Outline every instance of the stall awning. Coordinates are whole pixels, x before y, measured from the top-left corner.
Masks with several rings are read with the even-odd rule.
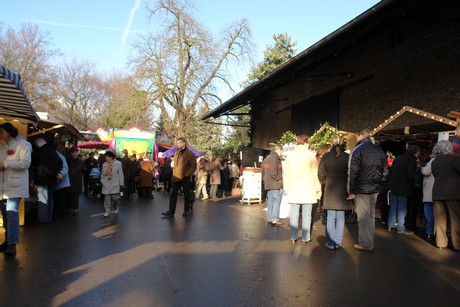
[[[29,100],[28,99],[24,89],[19,75],[11,71],[0,64],[0,116],[8,120],[16,119],[24,123],[37,123],[39,119]]]
[[[30,137],[33,136],[49,132],[50,133],[58,133],[62,134],[69,135],[79,140],[83,140],[84,136],[72,125],[67,123],[60,123],[52,121],[46,120],[39,120],[38,124],[34,131],[32,131],[29,135]]]
[[[408,106],[404,106],[404,107],[392,115],[372,130],[371,135],[373,136],[380,132],[383,132],[393,134],[405,134],[425,132],[434,133],[432,132],[451,131],[457,129],[457,122],[453,120],[422,110]],[[424,121],[416,124],[407,125],[406,122],[413,122],[407,119],[402,123],[394,125],[395,121],[400,119],[403,115],[407,116],[424,118]]]
[[[79,148],[90,149],[98,149],[103,150],[109,148],[109,144],[105,143],[106,142],[94,141],[89,141],[87,142],[82,142],[77,144],[77,145]]]

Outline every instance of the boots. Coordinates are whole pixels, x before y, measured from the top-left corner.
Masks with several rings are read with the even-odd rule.
[[[4,250],[5,255],[9,256],[13,256],[16,255],[16,244],[10,244],[12,245],[8,245],[5,251]]]

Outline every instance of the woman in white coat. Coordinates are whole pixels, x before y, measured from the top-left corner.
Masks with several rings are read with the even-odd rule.
[[[298,222],[300,205],[302,205],[302,242],[307,243],[311,241],[311,222],[312,204],[316,203],[321,196],[321,186],[318,177],[318,164],[315,151],[309,150],[308,145],[309,136],[300,134],[297,138],[297,144],[294,151],[288,153],[283,170],[285,177],[284,188],[286,192],[288,201],[291,207],[290,214],[290,234],[291,242],[296,243],[298,236]]]
[[[106,151],[105,156],[106,161],[103,165],[101,174],[102,192],[104,196],[104,205],[105,211],[104,216],[107,217],[110,212],[118,213],[119,209],[118,204],[120,191],[124,184],[124,177],[121,162],[117,160],[115,154],[110,151]]]
[[[3,225],[5,229],[5,241],[0,247],[8,256],[14,256],[16,253],[16,244],[19,243],[19,220],[18,207],[22,197],[29,198],[29,174],[28,170],[31,163],[31,156],[32,148],[31,144],[18,135],[18,129],[14,127],[10,122],[0,125],[0,138],[3,142],[0,146],[0,176],[1,208],[3,219]]]

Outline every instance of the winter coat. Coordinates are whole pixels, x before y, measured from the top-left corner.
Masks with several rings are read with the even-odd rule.
[[[103,165],[101,175],[102,190],[102,194],[106,195],[109,194],[119,194],[121,186],[124,186],[124,177],[122,169],[122,165],[120,161],[114,159],[112,167],[111,179],[107,174],[108,167],[108,163],[106,161]]]
[[[262,164],[263,168],[263,176],[264,186],[265,190],[278,190],[282,188],[282,166],[280,158],[278,154],[274,151],[272,151],[269,156],[265,158]]]
[[[326,153],[322,158],[319,165],[318,174],[319,180],[325,187],[323,198],[323,209],[340,210],[352,210],[352,202],[345,199],[348,197],[347,188],[348,166],[349,154],[342,152],[337,157],[334,147],[330,152]]]
[[[32,148],[31,144],[23,139],[22,137],[18,136],[10,141],[0,145],[0,161],[3,161],[5,167],[3,171],[0,171],[0,185],[1,199],[29,197],[29,168],[31,164],[31,158]]]
[[[301,204],[316,203],[321,197],[321,186],[317,175],[318,169],[318,163],[316,157],[316,152],[309,150],[307,145],[296,145],[295,149],[287,155],[283,170],[285,176],[284,189],[287,195],[288,203]]]
[[[207,164],[209,162],[202,160],[196,165],[198,165],[198,169],[196,173],[197,180],[197,184],[205,184],[207,183],[208,175],[208,171],[206,170]]]
[[[172,170],[171,163],[171,159],[167,158],[169,159],[166,159],[162,168],[161,174],[163,178],[168,179],[172,177]]]
[[[215,160],[210,163],[212,165],[212,169],[210,173],[210,184],[213,185],[220,185],[221,183],[221,177],[220,170],[222,170],[226,167],[224,166],[223,166],[219,160]]]
[[[197,167],[196,160],[193,153],[186,147],[182,150],[178,150],[174,153],[173,160],[173,165],[174,165],[172,177],[172,181],[175,182],[182,181],[186,177],[192,177]]]
[[[140,170],[140,175],[139,186],[142,187],[153,187],[153,172],[155,168],[153,163],[151,161],[147,160],[142,160],[144,161],[140,161],[139,166],[138,166]]]
[[[417,159],[413,154],[407,152],[403,154],[398,156],[397,156],[392,165],[391,175],[389,179],[388,188],[393,193],[407,197],[411,196],[415,188],[416,179]]]
[[[125,180],[129,180],[133,178],[134,178],[134,173],[133,169],[134,165],[132,161],[129,156],[125,155],[125,157],[124,155],[121,162],[122,164],[122,168]]]
[[[388,172],[387,161],[385,154],[380,148],[373,144],[369,137],[358,142],[350,154],[349,163],[348,190],[349,194],[372,194],[377,193],[381,190],[384,178]]]
[[[433,202],[432,195],[433,188],[434,182],[434,177],[432,173],[431,165],[434,159],[433,157],[425,166],[421,168],[421,171],[424,176],[423,183],[423,202]]]
[[[63,189],[69,187],[70,187],[69,168],[66,159],[61,153],[57,152],[58,155],[62,162],[62,167],[59,173],[61,173],[63,177],[60,181],[55,184],[52,188],[53,191]]]
[[[68,193],[76,193],[78,194],[82,192],[82,177],[83,175],[86,171],[86,166],[84,162],[79,158],[75,158],[75,159],[69,161],[68,165],[69,167],[69,172],[70,186],[68,190]]]
[[[56,184],[56,177],[58,173],[62,167],[62,162],[57,154],[55,148],[51,144],[46,143],[39,148],[35,148],[32,159],[32,166],[31,170],[34,183],[38,186],[47,186]]]
[[[440,200],[460,200],[460,157],[456,156],[452,154],[445,154],[436,157],[432,163],[432,172],[435,179],[433,187],[433,193],[432,195],[433,201]]]

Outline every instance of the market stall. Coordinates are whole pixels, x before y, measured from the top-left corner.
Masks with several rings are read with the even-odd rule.
[[[18,74],[14,73],[0,64],[0,123],[3,123],[7,121],[11,122],[18,130],[20,135],[25,138],[27,138],[27,132],[28,124],[36,125],[39,119],[26,94],[22,84],[20,76]],[[20,226],[24,224],[25,201],[22,199],[19,205],[19,220]]]

